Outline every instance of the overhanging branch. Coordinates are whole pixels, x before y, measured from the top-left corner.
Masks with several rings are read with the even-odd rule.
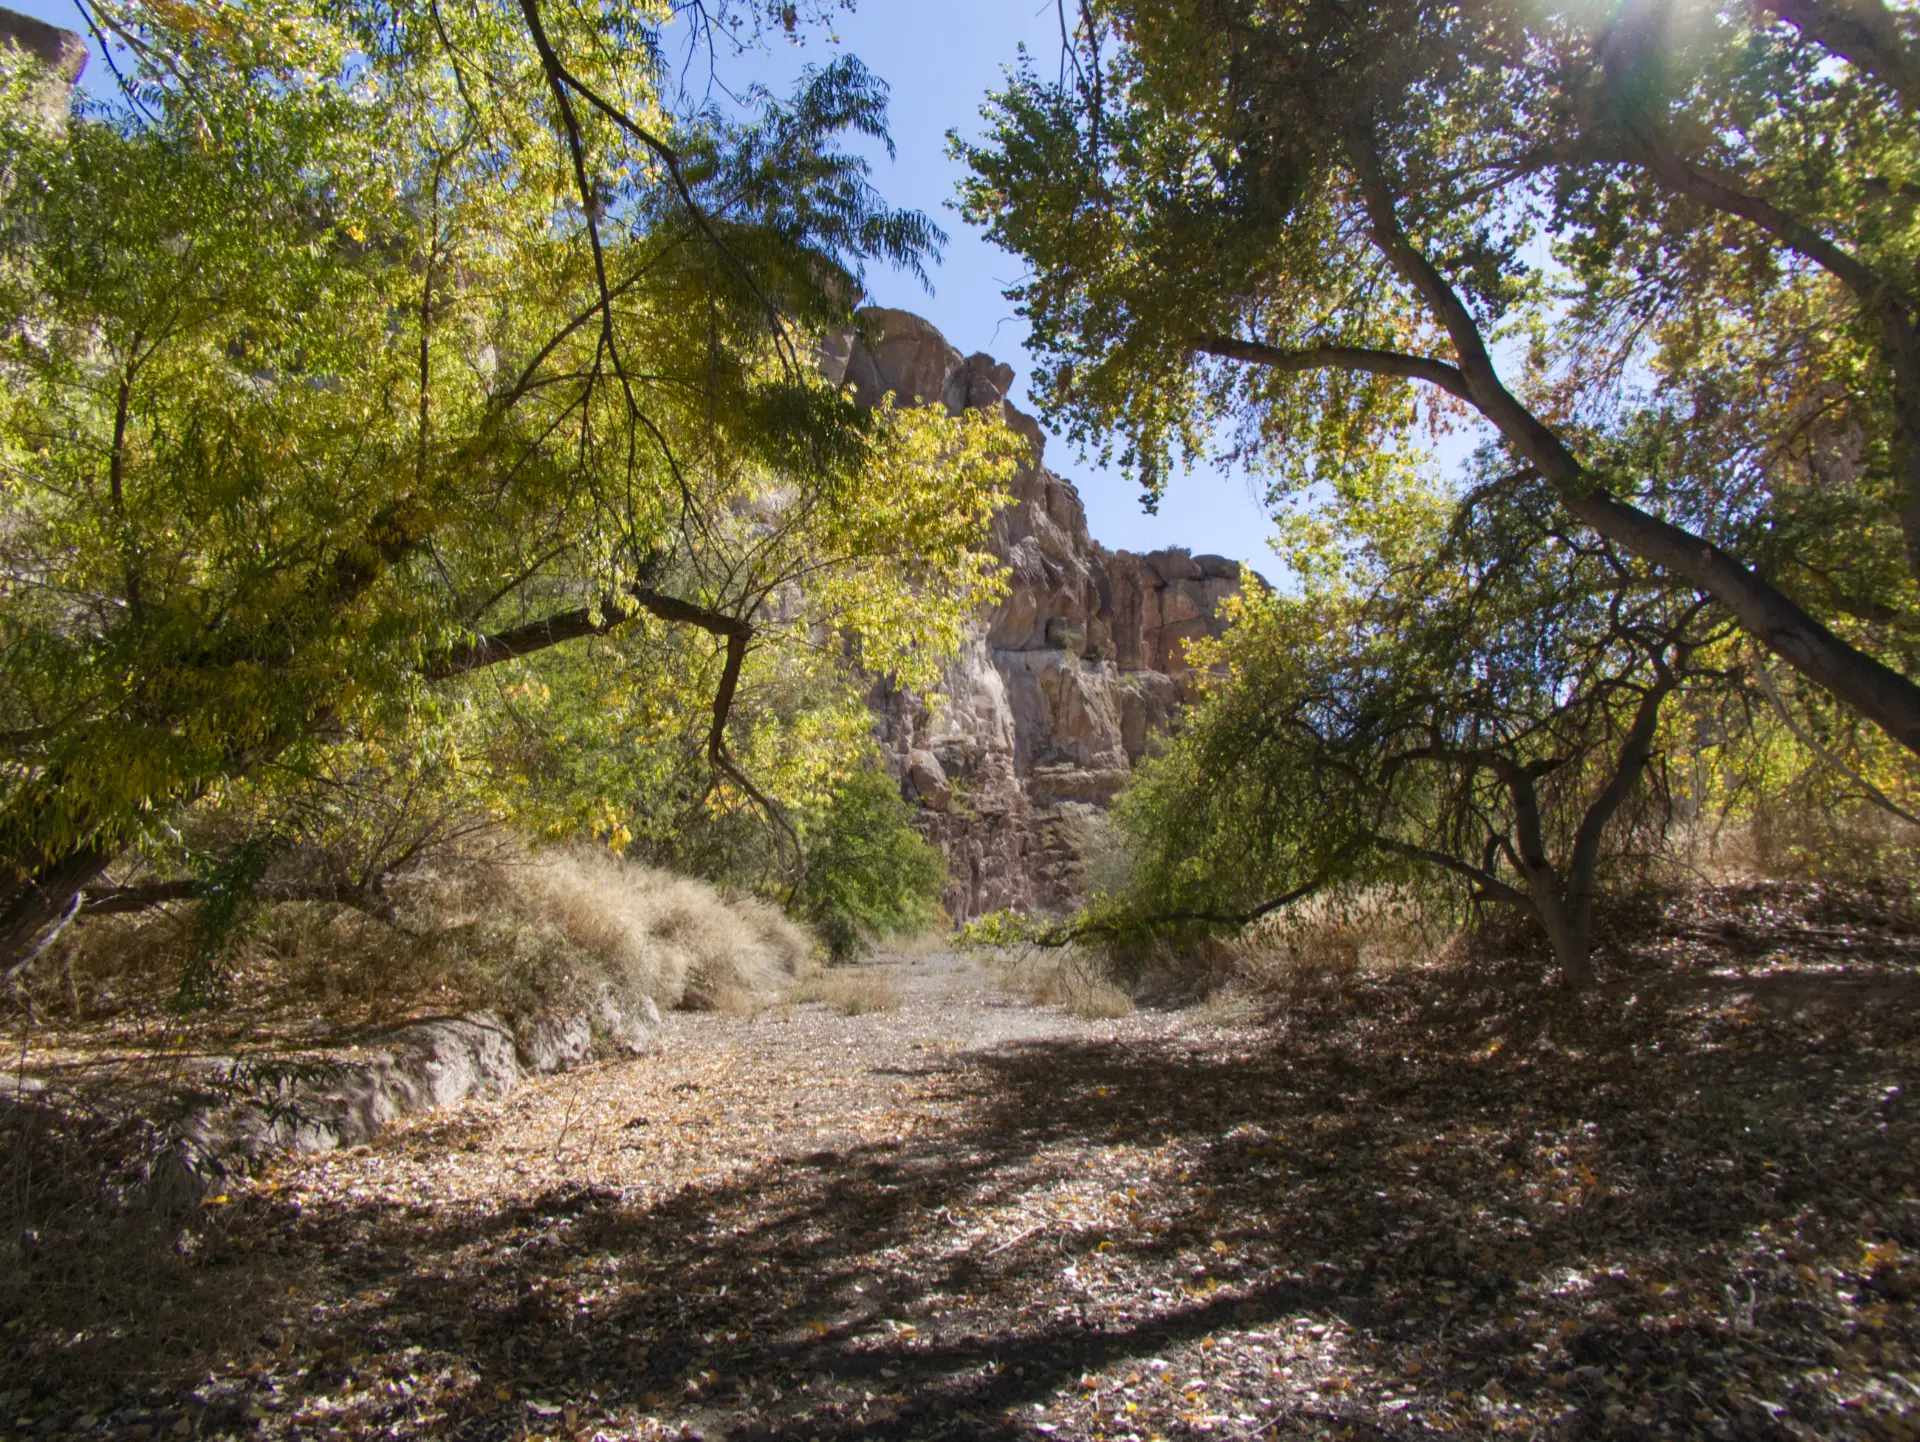
[[[690,625],[716,635],[746,642],[755,634],[749,621],[669,595],[648,586],[632,585],[620,598],[608,597],[600,606],[575,608],[458,644],[443,658],[422,669],[422,680],[445,680],[580,639],[610,634],[636,613],[626,608],[626,601],[638,602],[639,608],[675,624]],[[722,683],[729,707],[734,687],[724,674]],[[737,664],[730,673],[737,682]]]
[[[1332,345],[1287,349],[1233,337],[1203,337],[1191,343],[1193,350],[1225,359],[1237,360],[1280,371],[1297,372],[1318,369],[1340,369],[1360,371],[1386,377],[1423,380],[1471,403],[1472,399],[1464,375],[1457,367],[1433,358],[1370,348]]]
[[[1182,910],[1157,914],[1122,925],[1114,922],[1088,922],[1065,928],[1057,928],[1033,939],[1032,945],[1048,949],[1063,947],[1083,937],[1096,934],[1117,935],[1124,929],[1143,928],[1149,930],[1167,929],[1175,926],[1196,924],[1237,927],[1246,926],[1322,890],[1328,882],[1323,878],[1317,878],[1281,894],[1245,912],[1225,913],[1197,910]]]

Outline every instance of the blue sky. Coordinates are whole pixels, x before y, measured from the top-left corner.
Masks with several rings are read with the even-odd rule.
[[[1028,330],[1001,293],[1019,274],[1019,262],[988,244],[949,208],[961,170],[946,156],[946,131],[977,134],[981,104],[1025,43],[1044,72],[1057,66],[1060,38],[1055,0],[970,0],[965,4],[915,0],[862,0],[857,9],[837,16],[830,36],[815,30],[801,47],[775,40],[761,53],[721,58],[720,77],[738,89],[756,81],[783,93],[804,64],[826,62],[847,51],[857,55],[892,87],[891,128],[898,157],[874,150],[874,182],[891,204],[925,210],[951,235],[943,263],[931,272],[931,295],[911,276],[876,270],[867,279],[873,300],[924,314],[963,352],[986,351],[1016,368],[1015,402],[1029,409],[1023,384],[1032,364],[1023,347]],[[1136,491],[1120,477],[1079,461],[1065,441],[1050,437],[1048,464],[1080,487],[1094,538],[1111,548],[1141,551],[1176,545],[1250,561],[1271,575],[1277,566],[1265,543],[1271,529],[1244,476],[1210,473],[1175,477],[1156,517],[1142,512]],[[68,0],[6,0],[11,7],[69,28],[82,29],[78,12]],[[92,88],[111,82],[96,58],[85,78]]]
[[[942,264],[931,272],[932,295],[911,276],[873,271],[867,281],[876,303],[912,310],[930,319],[961,352],[986,351],[1016,368],[1015,402],[1031,410],[1023,386],[1032,364],[1025,351],[1028,328],[1001,293],[1020,276],[1020,262],[989,244],[950,208],[962,169],[947,157],[945,136],[950,128],[972,138],[981,130],[980,108],[1025,44],[1043,74],[1057,70],[1061,36],[1055,0],[970,0],[965,5],[916,0],[861,0],[856,10],[836,17],[831,41],[816,32],[801,47],[776,42],[763,54],[723,62],[722,74],[739,74],[783,93],[802,66],[851,51],[891,86],[890,126],[897,157],[872,149],[875,185],[892,204],[925,210],[951,236]],[[1113,549],[1146,550],[1177,545],[1251,562],[1271,575],[1276,564],[1265,542],[1272,529],[1243,477],[1210,472],[1175,478],[1156,516],[1143,513],[1135,486],[1078,458],[1065,441],[1050,435],[1047,460],[1053,470],[1078,484],[1094,538]]]

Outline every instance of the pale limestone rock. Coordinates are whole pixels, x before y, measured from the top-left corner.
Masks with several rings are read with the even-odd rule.
[[[454,1105],[471,1097],[507,1095],[527,1078],[569,1070],[601,1054],[640,1056],[654,1052],[661,1015],[651,998],[631,998],[604,984],[586,1010],[551,1011],[512,1025],[490,1012],[420,1020],[400,1027],[338,1061],[315,1067],[312,1076],[284,1081],[269,1100],[200,1106],[174,1128],[171,1142],[155,1162],[147,1182],[152,1199],[168,1207],[192,1205],[212,1187],[284,1150],[324,1151],[365,1142],[398,1117]],[[200,1066],[212,1073],[218,1064],[204,1059]]]

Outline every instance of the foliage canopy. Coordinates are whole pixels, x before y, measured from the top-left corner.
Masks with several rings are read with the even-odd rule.
[[[282,0],[248,7],[114,0],[87,12],[124,62],[121,99],[50,128],[25,100],[36,77],[7,49],[0,126],[1,471],[6,520],[0,579],[0,885],[0,943],[17,953],[131,844],[163,842],[183,805],[333,775],[423,774],[485,813],[622,838],[648,740],[692,741],[705,773],[694,809],[824,797],[861,759],[842,724],[779,748],[746,738],[754,697],[832,675],[849,645],[880,667],[920,676],[992,585],[985,526],[1017,442],[981,420],[859,408],[815,373],[812,338],[848,320],[867,263],[920,267],[944,237],[923,215],[886,207],[838,135],[883,135],[885,88],[851,58],[808,71],[790,101],[759,95],[745,119],[672,107],[660,39],[666,5],[410,7]],[[735,751],[771,762],[756,782]]]
[[[1919,743],[1920,289],[1914,270],[1920,149],[1913,104],[1920,31],[1911,10],[1813,0],[1459,6],[1420,0],[1087,0],[1057,79],[1024,66],[990,104],[987,139],[955,148],[970,166],[965,211],[1030,266],[1015,295],[1033,324],[1047,416],[1129,468],[1155,503],[1170,467],[1215,446],[1266,473],[1295,589],[1250,607],[1246,627],[1212,654],[1228,673],[1187,736],[1137,787],[1128,812],[1142,848],[1133,887],[1091,922],[1124,930],[1150,917],[1236,922],[1306,888],[1447,879],[1535,914],[1571,977],[1585,974],[1592,894],[1606,857],[1631,851],[1629,819],[1662,814],[1666,757],[1689,749],[1663,717],[1732,714],[1763,688],[1801,740],[1875,797],[1910,787]],[[1471,423],[1487,437],[1462,486],[1423,486],[1421,442]],[[1766,652],[1797,672],[1790,702],[1766,669]]]
[[[1661,0],[1612,7],[1323,0],[1088,2],[1069,64],[1057,81],[1024,69],[995,100],[987,142],[959,148],[972,167],[966,209],[1033,270],[1016,294],[1034,325],[1049,413],[1085,441],[1123,440],[1121,457],[1156,498],[1168,465],[1226,434],[1239,455],[1269,468],[1276,498],[1390,466],[1419,421],[1443,430],[1469,415],[1491,426],[1507,473],[1539,478],[1580,524],[1724,607],[1773,654],[1913,750],[1920,750],[1920,690],[1908,679],[1920,524],[1920,331],[1915,328],[1915,121],[1901,87],[1918,53],[1910,12],[1800,0],[1782,10]],[[1877,45],[1846,50],[1819,21],[1866,15]]]

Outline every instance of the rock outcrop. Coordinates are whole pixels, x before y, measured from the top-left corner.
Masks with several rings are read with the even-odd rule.
[[[569,1071],[600,1056],[633,1057],[654,1053],[661,1014],[651,1001],[626,1002],[606,987],[583,1009],[545,1013],[515,1025],[488,1011],[407,1022],[329,1059],[253,1068],[245,1098],[214,1100],[237,1069],[232,1061],[200,1057],[183,1074],[188,1104],[145,1160],[138,1186],[148,1201],[170,1210],[193,1206],[209,1191],[284,1151],[322,1152],[366,1142],[400,1117],[449,1107],[473,1097],[504,1096],[532,1078]],[[0,1089],[0,1104],[31,1105],[42,1086],[22,1076],[9,1097]],[[201,1100],[191,1098],[196,1085],[206,1089]]]
[[[1005,400],[1014,372],[985,354],[962,356],[929,322],[896,309],[862,310],[859,330],[827,344],[826,372],[870,405],[891,391],[901,403],[940,404],[949,409],[997,407],[1031,446],[1032,461],[1014,477],[1012,502],[994,517],[992,545],[1009,570],[1009,592],[980,617],[934,701],[877,682],[871,699],[889,768],[921,806],[921,829],[946,852],[953,875],[945,904],[957,922],[999,908],[1044,912],[1067,908],[1082,890],[1086,866],[1101,847],[1102,813],[1148,748],[1196,692],[1186,643],[1224,630],[1223,604],[1246,580],[1236,561],[1182,551],[1110,552],[1091,538],[1077,489],[1044,466],[1044,438],[1035,421]]]
[[[13,10],[0,8],[0,51],[17,51],[46,68],[29,93],[26,104],[41,123],[56,130],[63,128],[72,104],[72,92],[87,62],[88,50],[84,37]]]

